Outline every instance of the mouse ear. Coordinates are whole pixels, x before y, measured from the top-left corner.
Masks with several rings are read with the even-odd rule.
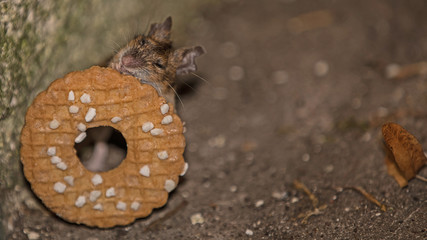
[[[178,75],[187,74],[191,72],[193,72],[197,70],[197,66],[195,60],[196,57],[200,56],[206,52],[203,47],[199,46],[188,48],[183,48],[179,49],[174,52],[174,61],[177,66],[176,72]]]
[[[157,41],[169,41],[170,37],[170,33],[172,25],[172,20],[170,16],[162,23],[155,23],[151,25],[148,37],[150,37]]]

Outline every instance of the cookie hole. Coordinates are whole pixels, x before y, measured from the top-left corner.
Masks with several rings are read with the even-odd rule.
[[[78,158],[85,168],[93,172],[105,172],[118,167],[125,158],[127,154],[127,143],[121,132],[110,126],[102,126],[98,127],[90,128],[86,129],[87,137],[81,142],[73,146],[76,149]]]

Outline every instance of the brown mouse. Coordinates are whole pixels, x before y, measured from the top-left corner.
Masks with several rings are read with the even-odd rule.
[[[172,23],[171,17],[169,17],[162,23],[158,23],[152,24],[147,35],[137,35],[112,58],[108,65],[112,68],[124,74],[131,75],[139,79],[141,83],[153,86],[161,96],[165,98],[169,103],[175,105],[175,82],[176,76],[190,73],[196,71],[197,67],[194,59],[206,52],[201,46],[173,49],[171,40],[170,39]],[[101,127],[88,129],[88,136],[82,143],[76,144],[75,148],[78,150],[82,164],[88,169],[95,172],[107,171],[116,167],[120,164],[121,160],[125,158],[126,150],[118,147],[112,143],[117,142],[112,129]]]
[[[196,71],[197,67],[195,62],[195,58],[205,53],[205,50],[200,46],[181,48],[174,50],[170,39],[172,23],[171,17],[169,17],[162,23],[158,23],[152,24],[147,36],[143,35],[138,35],[133,39],[115,55],[109,64],[110,67],[124,74],[132,75],[137,78],[143,83],[152,85],[158,92],[162,96],[170,103],[175,104],[175,91],[174,91],[176,75],[181,75]]]

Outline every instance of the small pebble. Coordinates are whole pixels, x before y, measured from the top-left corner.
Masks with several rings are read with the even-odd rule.
[[[334,169],[334,165],[330,165],[332,164],[325,166],[324,171],[327,173],[331,173]]]
[[[392,63],[394,64],[390,64],[386,66],[385,73],[386,77],[390,79],[390,78],[394,78],[395,77],[400,73],[401,67],[400,65],[396,64]]]
[[[258,207],[256,208],[263,206],[264,204],[264,200],[259,200],[255,203],[255,207]]]
[[[278,85],[284,84],[285,83],[289,81],[289,76],[287,72],[283,70],[279,70],[274,72],[272,78],[274,83]]]
[[[73,90],[69,91],[68,98],[69,101],[74,101],[75,99],[75,95],[73,91],[71,91]]]
[[[158,128],[155,128],[150,131],[151,135],[156,136],[161,135],[163,132],[163,130]]]
[[[122,118],[115,116],[117,117],[113,117],[111,120],[112,123],[116,123],[122,120]]]
[[[66,189],[66,185],[60,182],[56,182],[54,185],[53,189],[57,192],[59,193],[63,193]]]
[[[117,205],[116,203],[116,207],[118,210],[125,211],[126,209],[126,203],[122,202],[123,201],[118,201]]]
[[[192,225],[198,224],[202,224],[204,223],[204,219],[202,215],[200,214],[202,213],[197,213],[195,214],[194,214],[190,217]]]
[[[292,197],[291,199],[291,203],[295,203],[299,201],[300,200],[296,197]]]
[[[302,161],[307,162],[310,160],[310,155],[308,153],[304,153],[302,156]]]
[[[35,232],[31,231],[27,233],[26,233],[29,240],[38,240],[40,238],[40,234],[39,234]]]
[[[243,79],[245,74],[244,69],[242,67],[238,66],[233,66],[229,69],[228,73],[229,79],[233,81],[239,81]]]
[[[73,114],[78,113],[79,109],[79,107],[74,105],[73,105],[69,107],[69,112]]]
[[[89,199],[92,202],[94,202],[101,196],[102,192],[98,190],[94,190],[90,192]]]
[[[249,229],[246,229],[245,234],[249,236],[252,236],[253,235],[253,231]]]
[[[230,186],[230,190],[229,188],[230,192],[234,192],[233,193],[237,191],[238,187],[235,185]]]
[[[143,132],[148,132],[154,128],[154,124],[151,122],[147,122],[143,124],[142,127]]]
[[[94,185],[96,186],[102,183],[103,181],[102,177],[98,174],[95,174],[92,178],[91,180],[93,184]]]
[[[168,104],[165,104],[161,105],[160,109],[162,114],[166,114],[169,110],[169,105]]]
[[[64,179],[64,181],[70,185],[70,186],[74,186],[74,177],[72,176],[65,176]]]
[[[57,129],[60,125],[60,123],[55,119],[54,119],[49,123],[49,127],[54,130],[55,129]]]
[[[86,137],[87,136],[86,132],[81,132],[75,139],[75,143],[79,143],[83,141]]]
[[[86,122],[90,122],[91,121],[95,118],[96,114],[96,109],[91,107],[86,114],[85,119]]]
[[[85,132],[87,128],[83,123],[79,123],[77,126],[77,129],[82,132]]]
[[[282,200],[286,198],[287,198],[288,195],[287,192],[278,192],[276,191],[272,193],[272,197],[278,200]]]
[[[161,160],[166,160],[168,158],[168,154],[167,151],[161,151],[157,153],[158,158]]]
[[[112,188],[108,188],[106,192],[106,197],[111,197],[115,196],[115,191],[114,187],[110,187]]]
[[[55,156],[56,154],[56,147],[49,147],[47,151],[47,155],[50,156]]]
[[[184,176],[185,175],[187,171],[189,166],[187,162],[185,162],[182,172],[181,171],[180,176]]]
[[[142,176],[149,177],[150,175],[150,169],[148,165],[144,165],[140,170],[139,172]]]
[[[315,63],[314,68],[314,73],[319,77],[325,76],[328,72],[329,70],[329,66],[327,62],[323,61],[319,61]]]
[[[80,101],[83,103],[90,103],[91,101],[91,96],[89,94],[85,93],[80,97]]]
[[[170,192],[174,190],[176,186],[176,184],[173,180],[169,180],[169,179],[165,181],[164,188],[167,192]]]
[[[140,207],[140,203],[135,201],[133,203],[132,201],[130,208],[135,211],[137,211]]]
[[[75,202],[75,206],[80,208],[83,207],[84,204],[85,206],[86,200],[85,196],[79,196]]]
[[[223,135],[218,135],[218,136],[211,138],[208,140],[208,145],[213,148],[213,147],[220,148],[224,147],[226,142],[226,137]]]
[[[168,115],[166,116],[162,119],[161,124],[166,125],[172,123],[173,119],[171,115]]]
[[[64,172],[67,168],[67,165],[63,162],[61,162],[57,164],[56,165],[57,168],[63,170]]]

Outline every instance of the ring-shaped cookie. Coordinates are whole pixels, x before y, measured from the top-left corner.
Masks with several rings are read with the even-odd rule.
[[[97,67],[93,67],[85,71],[73,72],[53,82],[48,89],[37,96],[27,112],[24,126],[21,135],[21,158],[25,175],[35,193],[45,205],[63,219],[71,222],[104,228],[129,224],[137,218],[148,216],[154,208],[162,207],[167,201],[168,193],[176,187],[180,176],[184,175],[188,166],[184,161],[183,155],[185,144],[183,133],[183,125],[179,117],[174,113],[173,109],[150,85],[142,84],[134,77],[122,75],[113,69]],[[127,142],[127,155],[119,166],[106,172],[92,172],[85,168],[77,156],[74,144],[84,139],[86,129],[100,126],[110,126],[120,131]]]

